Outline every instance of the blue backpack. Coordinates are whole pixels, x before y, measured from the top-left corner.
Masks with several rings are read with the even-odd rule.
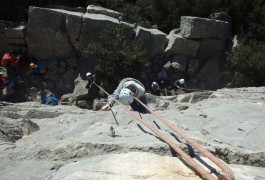
[[[159,73],[158,74],[159,79],[164,80],[168,79],[167,78],[167,73],[164,71],[162,71]]]
[[[42,102],[41,103],[46,105],[53,106],[58,105],[58,101],[57,98],[56,98],[52,96],[53,97],[50,97],[42,98]]]

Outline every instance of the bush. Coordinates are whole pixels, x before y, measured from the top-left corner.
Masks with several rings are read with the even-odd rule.
[[[238,72],[249,78],[253,80],[257,86],[258,86],[264,85],[265,73],[265,47],[264,43],[259,42],[255,40],[241,40],[240,45],[234,48],[231,53],[228,57],[228,64],[231,70],[235,72]]]
[[[111,27],[103,31],[97,42],[91,43],[87,45],[84,51],[96,61],[96,75],[102,77],[110,82],[114,82],[115,79],[120,80],[126,77],[140,78],[141,74],[144,70],[150,64],[147,58],[146,53],[142,45],[138,41],[134,40],[134,33],[131,29],[121,26],[111,26]]]

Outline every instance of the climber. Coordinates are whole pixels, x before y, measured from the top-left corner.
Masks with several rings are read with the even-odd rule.
[[[147,105],[147,100],[145,94],[145,90],[144,86],[139,80],[132,78],[126,78],[122,80],[121,81],[116,89],[113,93],[113,94],[108,97],[107,102],[101,109],[101,110],[105,111],[110,110],[113,105],[114,105],[115,101],[114,99],[119,100],[122,104],[126,105],[130,105],[132,110],[137,111],[141,113],[148,113],[150,112],[138,102],[135,99],[134,101],[134,97],[138,98],[140,101]]]

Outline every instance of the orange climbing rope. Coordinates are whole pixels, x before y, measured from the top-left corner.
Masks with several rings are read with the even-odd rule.
[[[203,179],[212,180],[217,179],[212,175],[205,169],[181,149],[172,141],[156,129],[153,126],[146,122],[138,116],[132,111],[124,105],[115,99],[114,99],[116,103],[117,103],[124,109],[142,123],[148,128],[152,131],[160,138],[176,151],[184,160],[185,161],[199,173]],[[188,142],[195,148],[211,160],[223,170],[226,174],[226,175],[225,179],[230,180],[234,180],[235,178],[233,173],[229,167],[219,159],[212,154],[200,145],[195,141],[183,133],[163,118],[158,115],[138,99],[134,97],[136,101],[137,101],[146,108],[149,112],[160,120],[166,125],[173,130],[180,136]],[[105,93],[109,96],[111,96],[105,90],[94,82],[92,83],[95,85]]]
[[[225,172],[227,176],[227,179],[235,179],[234,175],[230,168],[222,161],[218,158],[216,157],[202,146],[195,141],[191,138],[186,135],[178,129],[172,124],[162,117],[158,115],[138,99],[135,97],[133,98],[137,100],[137,101],[147,109],[149,110],[151,114],[152,114],[160,120],[166,125],[179,135],[181,137],[184,139],[200,152],[211,160]]]

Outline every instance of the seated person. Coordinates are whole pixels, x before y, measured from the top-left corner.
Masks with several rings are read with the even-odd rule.
[[[185,89],[187,89],[187,86],[184,79],[181,79],[174,81],[172,84],[169,89],[172,89],[170,90],[174,89],[176,92],[181,93],[185,93]]]
[[[33,63],[30,63],[30,67],[32,70],[34,75],[35,74],[39,74],[39,72],[40,70],[38,65]]]

